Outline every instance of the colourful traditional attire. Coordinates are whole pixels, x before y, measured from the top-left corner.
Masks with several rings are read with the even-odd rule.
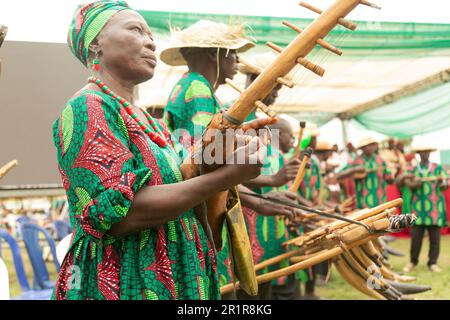
[[[253,252],[253,256],[255,264],[284,253],[287,249],[281,244],[287,240],[287,229],[285,225],[285,219],[281,216],[266,216],[255,214],[246,214],[245,216]],[[267,152],[267,157],[262,169],[261,175],[272,175],[279,171],[284,164],[284,158],[280,150],[276,149],[269,145]],[[266,187],[259,188],[253,191],[262,194],[274,191],[284,191],[288,190],[287,184],[278,188]],[[285,260],[278,265],[274,265],[264,268],[257,273],[262,274],[279,269],[281,267],[285,267],[290,264]],[[273,281],[274,284],[283,284],[286,280],[286,276]]]
[[[447,225],[445,200],[444,195],[437,181],[424,181],[421,187],[411,191],[411,208],[413,212],[417,213],[418,218],[415,223],[415,225],[433,226],[443,227]],[[429,162],[428,165],[419,164],[408,169],[408,173],[413,173],[418,179],[434,178],[441,177],[443,180],[448,178],[446,173],[440,165],[435,163]]]
[[[369,159],[364,155],[358,156],[345,167],[341,170],[345,170],[351,167],[362,166],[368,171],[367,176],[363,179],[354,179],[356,190],[357,209],[361,209],[367,207],[372,208],[386,202],[386,180],[390,177],[390,172],[386,167],[386,165],[380,157],[374,154]]]
[[[428,231],[430,243],[428,257],[428,267],[436,265],[439,256],[440,248],[440,232],[441,228],[447,225],[445,199],[440,185],[435,181],[423,181],[421,187],[410,190],[405,187],[403,195],[404,204],[404,208],[417,214],[417,219],[414,225],[410,229],[411,242],[410,261],[414,266],[418,264],[423,238],[426,230]],[[447,175],[440,165],[430,162],[425,165],[421,163],[408,169],[407,172],[412,173],[419,179],[434,179],[439,177],[443,179],[448,179]]]
[[[219,290],[214,252],[193,209],[188,210],[175,219],[164,224],[125,236],[113,236],[108,233],[112,226],[125,218],[136,194],[142,187],[176,183],[182,181],[177,154],[174,149],[176,145],[165,126],[158,122],[146,128],[161,138],[162,133],[169,144],[161,147],[151,139],[125,109],[120,101],[108,94],[92,90],[81,90],[68,102],[53,126],[53,138],[57,151],[58,166],[69,205],[69,213],[73,234],[69,249],[64,259],[55,287],[53,298],[62,299],[219,299]],[[125,2],[99,1],[78,7],[69,30],[68,43],[73,53],[84,65],[88,66],[89,46],[112,16],[118,12],[129,8]]]
[[[195,139],[199,138],[207,127],[213,116],[221,110],[221,105],[215,96],[211,86],[204,76],[196,72],[186,72],[183,76],[177,83],[172,90],[165,110],[164,116],[165,122],[171,131],[178,137],[178,141],[182,143],[187,150],[193,145]]]
[[[70,100],[53,127],[53,135],[57,153],[59,168],[68,199],[71,223],[74,230],[71,245],[62,265],[54,293],[55,299],[219,299],[219,290],[214,253],[199,221],[191,208],[176,219],[160,226],[127,236],[112,236],[107,233],[112,225],[119,222],[125,217],[138,190],[143,187],[181,182],[182,178],[173,145],[162,148],[153,142],[115,100],[100,92],[83,90]],[[164,126],[157,123],[169,141],[170,137]]]
[[[317,198],[321,190],[322,184],[322,180],[319,163],[317,157],[312,156],[311,159],[311,168],[306,170],[303,180],[298,191],[299,194],[308,201],[314,202]]]
[[[200,74],[196,72],[189,72],[184,74],[174,87],[172,91],[167,105],[165,109],[164,120],[173,135],[178,137],[178,141],[187,149],[191,147],[196,139],[199,138],[206,129],[213,116],[221,110],[221,105],[214,95],[213,91],[208,81]],[[232,282],[232,274],[226,227],[224,226],[222,233],[222,248],[218,253],[218,258],[217,268],[219,276],[219,282],[221,286]]]

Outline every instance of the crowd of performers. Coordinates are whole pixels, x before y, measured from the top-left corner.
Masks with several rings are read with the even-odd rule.
[[[269,119],[258,119],[254,113],[249,118],[256,128],[266,126],[279,133],[279,146],[268,144],[264,163],[237,165],[229,164],[186,181],[178,160],[181,153],[186,155],[207,127],[214,115],[228,108],[215,97],[215,90],[238,72],[238,54],[253,47],[255,43],[244,37],[241,26],[231,26],[209,21],[200,21],[182,31],[173,31],[170,45],[161,51],[160,60],[171,66],[187,65],[188,70],[172,89],[161,121],[133,105],[135,86],[152,78],[155,68],[155,45],[152,33],[144,19],[124,3],[99,1],[77,9],[69,32],[68,44],[73,53],[93,74],[88,83],[70,99],[53,126],[53,138],[57,152],[58,166],[67,195],[73,232],[71,245],[62,265],[54,294],[55,299],[284,299],[315,298],[314,287],[317,278],[323,281],[329,273],[328,262],[261,285],[257,296],[250,296],[239,290],[221,297],[219,287],[234,281],[225,227],[220,248],[215,248],[204,225],[192,210],[217,192],[237,186],[238,190],[272,196],[318,208],[332,208],[338,211],[350,210],[352,206],[340,207],[343,200],[354,196],[356,208],[373,207],[385,201],[387,184],[397,183],[419,216],[418,222],[412,229],[412,267],[416,264],[424,231],[428,230],[431,236],[430,267],[437,271],[436,261],[439,251],[439,227],[446,225],[443,191],[447,186],[445,173],[440,166],[428,161],[430,148],[417,149],[422,161],[409,166],[395,148],[378,151],[378,143],[372,139],[365,139],[343,156],[329,142],[320,139],[318,130],[309,130],[301,142],[303,149],[311,147],[314,152],[299,191],[294,194],[288,190],[302,162],[294,154],[296,137],[289,122],[281,118],[276,123]],[[287,239],[316,228],[316,222],[304,223],[295,219],[292,208],[241,194],[241,201],[255,264],[283,253],[288,249],[282,245]],[[70,285],[71,273],[75,266],[79,267],[81,279],[77,288]],[[269,106],[275,102],[279,91],[278,85],[263,102]],[[247,75],[247,87],[258,76],[243,66],[240,71]],[[264,273],[288,265],[288,260],[257,272]],[[254,63],[266,68],[255,53]],[[255,154],[246,152],[247,161]]]

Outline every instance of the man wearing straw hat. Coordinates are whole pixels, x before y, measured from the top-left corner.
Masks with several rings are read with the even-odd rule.
[[[378,142],[370,136],[361,140],[356,148],[361,150],[361,154],[356,157],[354,161],[349,162],[347,166],[343,168],[342,172],[338,174],[338,179],[342,179],[351,176],[355,183],[356,189],[357,208],[362,209],[366,207],[372,208],[386,202],[386,185],[393,183],[393,180],[390,173],[382,159],[376,153],[378,149]]]
[[[434,163],[429,160],[430,153],[437,150],[434,148],[426,146],[421,147],[417,147],[412,151],[420,156],[420,162],[416,165],[409,168],[408,172],[414,175],[414,179],[405,179],[405,184],[410,190],[412,210],[417,214],[418,218],[415,223],[410,229],[411,242],[410,257],[410,262],[404,269],[405,272],[411,272],[417,266],[423,239],[426,229],[428,231],[430,242],[427,267],[433,272],[440,272],[441,270],[437,264],[440,248],[440,228],[447,226],[445,200],[442,192],[448,188],[448,177],[445,171],[439,164]]]
[[[213,116],[221,110],[222,106],[215,96],[214,93],[219,86],[225,83],[225,78],[233,78],[237,71],[237,53],[243,52],[254,46],[253,42],[245,38],[242,25],[227,25],[210,21],[202,20],[181,31],[173,31],[169,46],[161,52],[160,58],[165,63],[174,66],[187,65],[189,69],[177,83],[172,90],[168,103],[165,109],[164,119],[172,131],[181,130],[176,133],[180,138],[180,142],[188,149],[192,146],[195,140],[200,137],[207,127]],[[221,285],[229,283],[232,276],[229,266],[227,243],[225,234],[222,250],[219,252],[217,264]],[[276,206],[279,210],[274,212],[274,206],[268,204],[258,213],[272,215],[279,212],[280,206]],[[246,298],[252,298],[239,289],[238,293]],[[260,297],[266,295],[260,289]],[[229,299],[234,297],[230,296],[221,298]]]
[[[214,93],[220,85],[224,84],[226,78],[232,78],[237,72],[237,54],[245,51],[253,47],[254,43],[245,37],[243,25],[228,25],[206,20],[201,20],[183,30],[173,30],[169,46],[161,52],[160,57],[163,62],[172,66],[178,66],[187,65],[189,69],[176,84],[172,90],[164,114],[165,123],[174,131],[179,129],[183,132],[178,133],[183,144],[188,150],[195,140],[200,136],[206,128],[214,115],[220,111],[222,107]]]

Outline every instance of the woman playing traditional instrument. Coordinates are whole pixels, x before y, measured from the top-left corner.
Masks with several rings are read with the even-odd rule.
[[[213,172],[184,181],[174,149],[176,143],[170,136],[165,126],[140,109],[133,105],[133,93],[136,85],[152,78],[156,62],[153,36],[145,20],[124,2],[100,1],[80,7],[76,12],[69,30],[69,46],[76,57],[86,66],[93,66],[93,76],[86,85],[71,98],[53,126],[53,137],[57,152],[58,165],[67,195],[73,233],[70,248],[63,262],[54,293],[55,299],[218,299],[219,293],[215,255],[204,231],[192,208],[216,193],[259,175],[261,166],[258,161],[250,162],[262,148],[246,154],[246,162],[257,164],[226,165]],[[255,137],[244,148],[239,148],[234,152],[248,151],[249,144],[260,144]]]

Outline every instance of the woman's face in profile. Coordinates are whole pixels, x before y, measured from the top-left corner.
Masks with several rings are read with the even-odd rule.
[[[122,79],[130,81],[136,84],[147,81],[153,77],[156,64],[155,45],[152,33],[143,17],[134,11],[130,10],[124,10],[115,14],[107,23],[99,35],[97,40],[101,54],[101,67],[118,76]]]

